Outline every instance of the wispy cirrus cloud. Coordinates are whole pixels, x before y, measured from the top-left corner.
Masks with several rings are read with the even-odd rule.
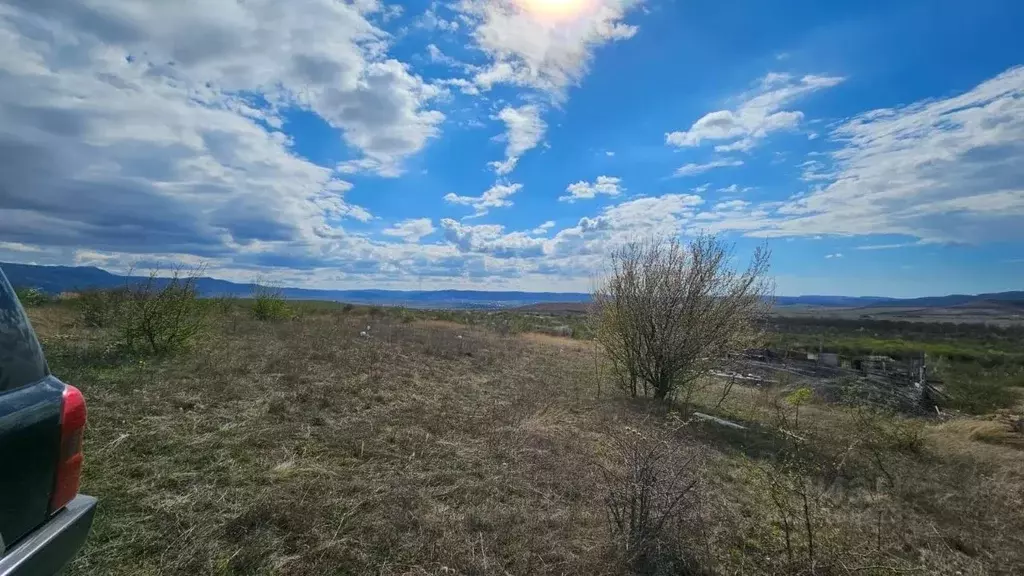
[[[755,204],[747,212],[718,220],[717,230],[738,230],[754,236],[892,235],[913,237],[922,242],[956,242],[973,243],[1024,240],[1024,230],[1018,225],[1024,216],[1024,165],[1018,160],[1024,156],[1024,67],[1014,67],[958,95],[942,99],[926,100],[895,108],[872,110],[855,116],[833,127],[828,137],[838,148],[812,167],[828,174],[815,188],[788,201]]]
[[[742,166],[745,163],[741,160],[735,159],[717,159],[704,163],[688,163],[680,167],[674,172],[674,176],[679,177],[692,176],[701,174],[717,168]]]
[[[809,75],[797,78],[788,74],[770,73],[760,81],[759,87],[744,97],[742,103],[735,109],[710,112],[699,119],[687,130],[665,133],[666,144],[677,147],[695,147],[707,142],[728,142],[714,146],[717,152],[749,151],[760,141],[773,132],[794,128],[803,120],[803,112],[783,109],[784,106],[809,93],[836,86],[844,80],[840,77]]]

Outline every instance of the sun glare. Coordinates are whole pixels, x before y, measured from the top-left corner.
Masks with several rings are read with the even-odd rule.
[[[525,10],[530,13],[542,18],[555,20],[559,20],[571,18],[578,16],[583,11],[590,1],[586,0],[517,0],[518,4]]]

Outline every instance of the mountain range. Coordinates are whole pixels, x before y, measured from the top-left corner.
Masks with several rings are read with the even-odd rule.
[[[495,308],[516,307],[547,303],[582,303],[590,300],[587,293],[454,290],[411,291],[366,289],[354,290],[326,290],[295,288],[281,288],[284,298],[302,300],[324,300],[355,303],[430,308]],[[818,295],[782,296],[776,298],[776,306],[856,307],[900,307],[933,308],[980,305],[988,303],[1024,307],[1024,290],[972,295],[960,294],[912,298],[899,298],[868,296],[860,297]],[[109,288],[122,286],[127,282],[140,281],[145,277],[117,275],[96,267],[80,266],[49,266],[0,262],[0,266],[13,286],[20,287],[33,287],[52,294],[96,288]],[[250,296],[255,286],[249,283],[237,283],[213,278],[203,277],[197,280],[197,288],[203,296]]]

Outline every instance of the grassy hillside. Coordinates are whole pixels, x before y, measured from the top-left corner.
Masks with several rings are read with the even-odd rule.
[[[430,319],[408,312],[323,305],[292,308],[279,322],[257,322],[245,301],[211,309],[210,326],[190,348],[166,358],[123,353],[110,327],[85,327],[77,309],[64,303],[29,309],[55,373],[84,390],[89,405],[84,491],[101,498],[93,534],[69,574],[587,574],[662,573],[753,574],[1018,574],[1024,572],[1024,443],[1008,411],[976,417],[914,420],[866,409],[830,405],[782,386],[762,389],[736,386],[722,403],[718,382],[696,401],[700,410],[744,425],[734,430],[673,409],[624,398],[589,342],[496,328],[482,321],[470,325]],[[643,565],[623,561],[629,542],[610,514],[631,492],[631,470],[681,473],[680,483],[690,487],[658,533],[658,554]],[[636,448],[656,450],[660,464],[639,467]],[[665,481],[656,488],[674,495]]]

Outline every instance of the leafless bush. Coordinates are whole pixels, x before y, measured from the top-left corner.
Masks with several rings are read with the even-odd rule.
[[[610,448],[612,465],[601,468],[607,490],[605,502],[613,537],[627,563],[633,570],[643,573],[686,573],[693,569],[688,551],[684,549],[683,534],[692,530],[700,522],[696,510],[697,488],[700,464],[697,452],[686,453],[674,440],[656,432],[645,433],[635,428],[626,428],[623,432],[611,435]]]
[[[674,239],[657,239],[630,243],[612,253],[610,277],[594,291],[591,321],[597,341],[607,354],[623,388],[634,397],[641,392],[659,399],[672,399],[681,392],[688,400],[696,383],[713,368],[718,367],[732,354],[752,345],[760,339],[763,322],[771,307],[772,284],[765,276],[769,266],[770,252],[762,246],[756,250],[748,267],[742,273],[730,267],[731,249],[715,236],[701,235],[685,245]]]

